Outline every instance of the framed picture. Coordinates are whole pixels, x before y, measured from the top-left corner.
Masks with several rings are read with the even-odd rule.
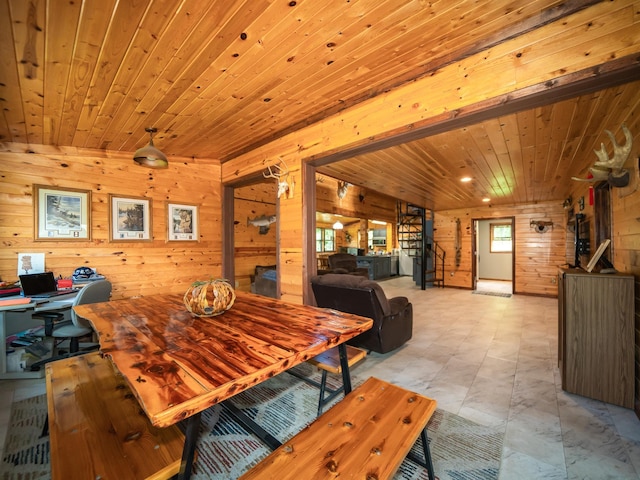
[[[123,197],[109,194],[110,204],[110,241],[114,242],[127,241],[152,241],[152,220],[151,199],[142,197]]]
[[[61,241],[70,240],[74,241],[91,239],[91,191],[40,185],[34,185],[34,241]]]
[[[167,241],[199,241],[198,224],[198,208],[196,205],[167,203],[167,220],[168,232]]]

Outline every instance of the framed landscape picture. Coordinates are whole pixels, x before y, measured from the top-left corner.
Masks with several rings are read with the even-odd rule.
[[[167,220],[168,232],[167,241],[199,241],[198,222],[198,209],[197,205],[171,203],[167,203]]]
[[[34,185],[34,241],[61,241],[70,240],[74,241],[91,239],[91,191],[40,185]]]
[[[109,195],[110,201],[110,241],[114,242],[127,241],[152,241],[152,209],[151,211],[152,200],[148,198],[138,197],[123,197],[115,195]]]

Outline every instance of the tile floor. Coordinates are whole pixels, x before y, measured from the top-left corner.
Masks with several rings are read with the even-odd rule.
[[[361,379],[374,375],[437,399],[439,407],[485,425],[490,425],[505,433],[500,475],[501,480],[524,479],[640,479],[640,421],[631,410],[569,394],[561,390],[557,362],[557,299],[515,295],[510,298],[471,294],[468,290],[432,288],[422,291],[413,284],[409,276],[380,282],[388,296],[406,295],[414,305],[414,336],[402,349],[383,355],[373,353],[353,369],[353,375]],[[12,401],[45,392],[42,380],[0,381],[0,441],[3,445]]]

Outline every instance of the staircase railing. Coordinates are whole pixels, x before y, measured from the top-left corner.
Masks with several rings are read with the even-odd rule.
[[[407,255],[414,258],[414,267],[418,267],[419,271],[414,270],[414,281],[424,289],[427,283],[444,287],[445,275],[445,263],[446,253],[425,230],[425,225],[427,221],[425,209],[414,205],[398,202],[398,237],[400,246]]]
[[[427,241],[426,246],[423,265],[426,264],[425,273],[425,283],[433,283],[433,284],[444,288],[445,270],[444,268],[446,255],[446,251],[441,248],[434,240],[432,237],[426,237]]]

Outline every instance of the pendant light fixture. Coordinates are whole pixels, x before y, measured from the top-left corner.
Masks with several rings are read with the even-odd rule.
[[[336,230],[342,230],[344,226],[343,225],[338,219],[333,225],[333,229]]]
[[[150,141],[148,145],[137,150],[134,155],[134,162],[142,166],[155,169],[162,169],[168,167],[168,161],[166,156],[153,145],[153,134],[157,132],[157,128],[147,128],[144,130],[150,134]]]

